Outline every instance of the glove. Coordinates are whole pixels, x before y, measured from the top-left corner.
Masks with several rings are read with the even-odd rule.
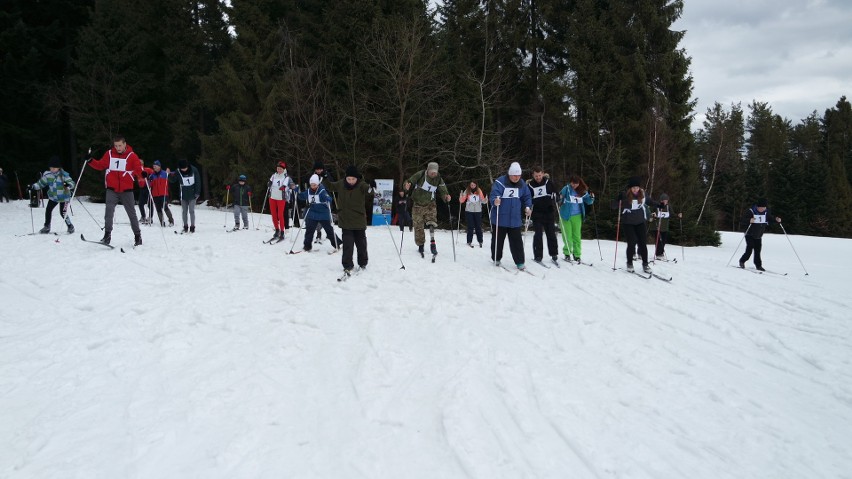
[[[286,186],[283,186],[279,187],[279,190],[282,191],[286,191]]]
[[[250,197],[254,196],[253,195],[251,191],[250,191],[246,194]]]
[[[86,160],[87,165],[89,163],[90,163],[95,160],[94,158],[90,158]]]
[[[625,208],[624,210],[623,208],[622,214],[626,214],[630,213],[631,210],[629,208]]]
[[[528,218],[531,214],[531,210],[528,206],[524,211],[525,211],[525,214]]]
[[[369,183],[370,186],[375,189],[376,187],[377,189],[377,185],[375,181],[375,180],[370,180]]]
[[[231,186],[230,185],[226,185],[226,190],[230,190],[231,188]]]

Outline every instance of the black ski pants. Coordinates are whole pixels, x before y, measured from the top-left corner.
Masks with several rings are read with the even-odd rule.
[[[341,246],[342,242],[341,238],[337,237],[335,234],[330,220],[324,220],[320,221],[311,219],[306,219],[305,222],[306,226],[305,237],[303,246],[305,251],[311,251],[315,232],[319,234],[320,227],[326,232],[326,237],[332,239],[332,246],[338,248]]]
[[[645,242],[647,235],[646,225],[644,222],[636,225],[622,225],[628,243],[626,253],[628,264],[632,264],[637,248],[642,261],[643,266],[648,264],[648,255],[647,246]]]
[[[353,260],[353,251],[357,246],[357,258],[359,266],[364,267],[368,264],[368,256],[367,247],[366,230],[356,230],[342,229],[342,236],[343,249],[342,256],[342,265],[344,269],[351,269],[354,267]]]
[[[469,212],[465,211],[465,219],[467,226],[467,243],[471,244],[473,239],[474,233],[480,245],[483,243],[482,220],[482,212]]]
[[[59,210],[61,218],[65,218],[65,208],[66,202],[61,202],[59,203],[53,200],[48,200],[46,207],[45,214],[45,219],[44,226],[50,226],[53,211],[56,206],[59,205]]]
[[[556,232],[556,228],[552,219],[549,221],[534,221],[533,224],[534,229],[533,248],[534,258],[540,261],[543,257],[543,246],[542,233],[546,237],[549,256],[553,257],[558,256],[558,246]]]
[[[659,232],[659,238],[657,239],[656,250],[655,252],[656,256],[660,256],[664,255],[665,251],[665,247],[667,243],[669,234],[667,230],[663,232]]]
[[[497,261],[501,261],[503,254],[503,248],[506,237],[508,236],[510,250],[513,259],[516,265],[525,264],[525,257],[520,227],[514,228],[498,227],[496,235],[492,235],[491,247],[492,259]]]
[[[164,209],[170,223],[173,223],[173,217],[169,207],[169,204],[166,196],[154,196],[153,199],[154,206],[156,210],[159,220],[162,225],[163,221],[163,211]]]
[[[745,236],[746,248],[744,253],[740,259],[740,263],[744,263],[749,260],[749,259],[754,251],[754,265],[757,267],[762,267],[761,251],[762,249],[762,238],[755,238],[747,235]]]

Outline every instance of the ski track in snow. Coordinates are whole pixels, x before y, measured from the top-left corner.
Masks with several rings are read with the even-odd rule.
[[[614,242],[601,240],[602,262],[594,240],[584,240],[585,256],[595,267],[565,264],[547,269],[531,265],[532,233],[524,239],[531,276],[493,267],[488,250],[457,245],[454,263],[450,232],[437,231],[437,263],[420,257],[407,230],[402,251],[403,271],[385,226],[368,228],[370,264],[365,272],[339,283],[341,254],[327,255],[328,244],[314,245],[319,253],[290,255],[294,229],[281,245],[261,245],[270,235],[269,216],[255,215],[256,228],[224,235],[221,210],[198,207],[198,233],[188,235],[142,226],[144,245],[135,249],[122,211],[117,211],[112,250],[80,241],[75,235],[14,237],[27,231],[30,213],[24,201],[0,205],[3,270],[0,280],[0,478],[80,477],[543,478],[751,478],[852,477],[852,323],[848,320],[851,240],[791,236],[811,275],[805,277],[783,234],[764,237],[764,263],[788,276],[756,275],[725,266],[742,235],[724,232],[722,247],[667,248],[677,263],[654,264],[655,273],[675,276],[672,284],[612,271]],[[76,216],[77,230],[94,239],[102,234],[87,215]],[[103,218],[103,205],[88,204],[97,219]],[[616,266],[625,264],[621,244]],[[507,244],[503,261],[512,263]],[[399,229],[390,228],[399,245]]]

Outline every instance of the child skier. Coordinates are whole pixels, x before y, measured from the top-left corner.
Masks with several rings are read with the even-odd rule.
[[[47,189],[48,201],[45,212],[45,221],[44,226],[38,233],[46,234],[50,232],[52,213],[55,207],[59,205],[60,216],[64,218],[67,226],[67,231],[69,234],[74,232],[74,227],[70,218],[66,216],[66,202],[70,199],[75,183],[71,176],[61,168],[61,161],[58,156],[54,156],[49,159],[48,165],[49,169],[45,171],[39,181],[32,185],[31,189],[36,190]]]
[[[669,197],[666,193],[662,193],[659,198],[659,202],[657,207],[650,220],[654,225],[653,231],[655,236],[655,241],[656,245],[655,252],[655,260],[665,261],[665,247],[668,241],[669,231],[669,223],[671,214],[669,204]],[[682,219],[682,213],[678,213],[677,217]]]
[[[153,200],[153,205],[156,210],[161,228],[166,226],[163,217],[163,213],[164,209],[169,222],[169,227],[174,226],[174,220],[169,207],[169,191],[168,176],[167,172],[162,170],[161,163],[158,159],[153,164],[152,170],[147,179],[149,183]]]
[[[247,176],[241,173],[235,183],[230,186],[230,190],[233,195],[233,206],[235,226],[232,231],[240,230],[240,216],[242,216],[243,228],[248,230],[249,226],[248,220],[250,199],[253,193],[251,186],[247,184]]]

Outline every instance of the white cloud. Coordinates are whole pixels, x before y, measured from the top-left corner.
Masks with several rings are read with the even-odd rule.
[[[692,59],[691,71],[694,79],[694,96],[698,101],[694,128],[700,127],[707,109],[716,101],[726,106],[741,101],[744,107],[754,100],[768,102],[774,112],[796,123],[815,110],[821,113],[834,105],[842,95],[849,95],[852,81],[852,2],[824,0],[801,1],[797,0],[722,0],[711,2],[686,1],[683,16],[672,28],[688,31],[681,45]]]

